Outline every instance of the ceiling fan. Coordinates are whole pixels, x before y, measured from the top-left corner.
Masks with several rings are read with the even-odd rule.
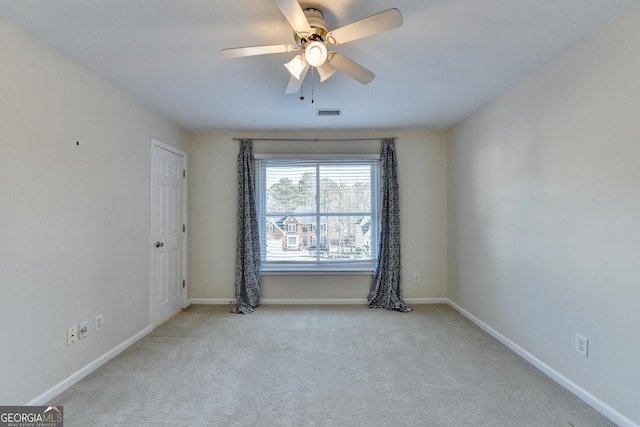
[[[338,52],[326,50],[328,45],[335,46],[363,38],[402,26],[403,19],[399,10],[394,7],[330,31],[324,19],[322,11],[315,7],[302,7],[297,0],[274,0],[284,16],[294,30],[295,45],[291,44],[263,45],[222,49],[222,54],[228,58],[233,58],[277,53],[300,52],[284,65],[291,74],[285,93],[290,94],[296,93],[300,90],[305,77],[310,68],[317,70],[321,83],[330,78],[338,69],[362,84],[366,84],[372,81],[375,77],[374,73]]]

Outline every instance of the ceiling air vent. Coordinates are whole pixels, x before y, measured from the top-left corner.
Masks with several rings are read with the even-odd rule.
[[[341,116],[342,114],[342,109],[316,109],[316,115],[320,117],[334,117]]]

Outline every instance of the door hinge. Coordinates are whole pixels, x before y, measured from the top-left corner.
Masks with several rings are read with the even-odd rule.
[[[186,177],[186,169],[183,169],[183,177]]]
[[[186,285],[186,280],[183,280],[183,285],[182,283],[183,287],[184,289]]]
[[[186,232],[186,225],[183,224],[183,232]]]

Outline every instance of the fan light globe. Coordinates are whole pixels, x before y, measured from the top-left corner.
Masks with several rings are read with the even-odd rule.
[[[320,66],[315,68],[317,69],[320,80],[321,83],[325,81],[336,73],[336,69],[332,67],[329,63],[325,63]]]
[[[293,59],[284,65],[293,77],[300,80],[302,74],[306,66],[305,60],[303,55],[296,55]]]
[[[305,58],[307,63],[312,66],[318,67],[325,63],[327,58],[327,52],[326,48],[324,44],[318,41],[314,41],[307,44],[305,48]]]

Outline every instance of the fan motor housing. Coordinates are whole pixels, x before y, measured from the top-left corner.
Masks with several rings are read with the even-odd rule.
[[[303,9],[303,11],[311,28],[311,32],[308,36],[294,32],[294,38],[298,46],[302,46],[310,41],[317,41],[326,42],[325,38],[328,32],[328,27],[324,19],[324,15],[322,11],[316,8],[310,7]]]

